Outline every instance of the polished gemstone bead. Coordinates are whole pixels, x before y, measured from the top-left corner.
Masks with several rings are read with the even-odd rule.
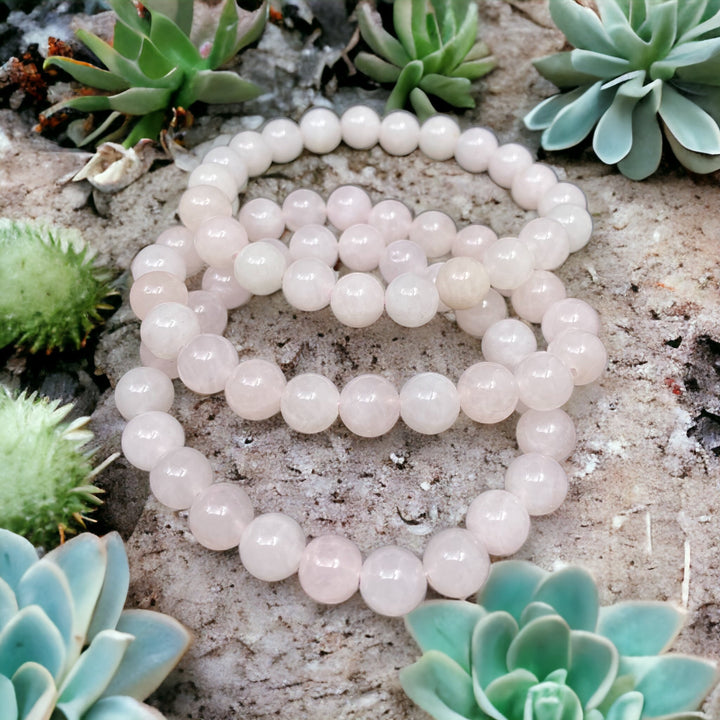
[[[483,172],[487,170],[491,158],[498,147],[498,142],[494,134],[485,128],[473,127],[461,133],[456,145],[455,156],[458,165],[468,172],[475,173]]]
[[[513,291],[511,297],[511,302],[514,310],[520,318],[532,323],[539,324],[550,306],[566,297],[565,287],[561,280],[551,272],[543,270],[535,270],[527,281]]]
[[[187,388],[198,394],[211,394],[223,391],[227,381],[232,371],[238,363],[238,352],[229,340],[219,335],[211,334],[199,334],[188,342],[180,351],[177,360],[179,377]]]
[[[338,257],[338,240],[331,230],[320,224],[309,224],[303,226],[294,232],[290,239],[289,252],[291,261],[310,257],[317,258],[332,268],[336,264]]]
[[[194,241],[192,232],[182,225],[175,225],[161,232],[156,241],[156,244],[169,247],[177,251],[184,260],[188,277],[195,275],[203,266],[203,262],[197,254],[194,247]]]
[[[518,497],[506,490],[492,489],[482,493],[473,500],[468,509],[466,517],[466,526],[483,544],[492,556],[505,556],[514,554],[523,546],[529,534],[530,526],[530,518],[527,510]]]
[[[557,174],[548,166],[541,163],[535,163],[516,174],[512,181],[511,192],[512,198],[519,207],[526,210],[536,210],[539,203],[548,190],[558,183]]]
[[[383,200],[373,206],[368,216],[367,222],[381,231],[387,243],[407,238],[412,222],[412,213],[404,203],[396,200]]]
[[[421,213],[414,218],[409,229],[409,239],[419,245],[423,250],[427,258],[439,258],[449,253],[457,233],[455,223],[451,217],[443,212],[431,210]]]
[[[576,252],[586,245],[592,235],[593,225],[593,221],[591,215],[585,208],[575,205],[566,204],[556,206],[549,211],[546,216],[559,222],[565,229],[568,235],[570,246],[570,252]]]
[[[516,435],[518,446],[523,453],[538,453],[550,456],[559,461],[567,459],[574,450],[576,443],[576,433],[573,421],[562,409],[543,411],[529,409],[519,418],[516,429]]]
[[[482,362],[473,365],[466,369],[460,378],[457,387],[459,395],[461,408],[466,415],[477,422],[486,423],[497,423],[509,417],[515,409],[518,398],[518,392],[516,382],[512,373],[505,367],[496,363]]]
[[[388,432],[397,422],[400,412],[400,398],[395,386],[386,379],[378,375],[367,374],[356,377],[345,386],[340,394],[339,407],[340,418],[349,430],[362,437],[378,437]]]
[[[511,291],[518,287],[528,280],[534,269],[535,260],[533,254],[527,245],[516,238],[507,237],[499,239],[487,247],[483,253],[483,263],[488,274],[493,287],[499,290],[507,290]]]
[[[280,118],[268,121],[261,132],[263,138],[271,149],[273,163],[288,163],[296,159],[303,151],[303,138],[300,128],[297,123],[287,118]]]
[[[390,155],[403,156],[413,152],[418,146],[420,134],[420,125],[415,115],[405,111],[394,111],[385,116],[381,122],[379,134],[379,142],[382,148]]]
[[[482,349],[483,357],[489,362],[498,363],[514,371],[522,360],[537,350],[537,341],[531,328],[523,322],[513,319],[504,319],[495,323],[487,329],[482,339]]]
[[[123,431],[121,441],[122,451],[128,462],[138,469],[148,471],[169,451],[183,446],[185,441],[184,430],[178,421],[168,413],[157,411],[149,411],[135,416],[129,420]]]
[[[279,366],[273,362],[257,358],[241,361],[233,370],[228,378],[225,388],[225,396],[228,404],[232,411],[242,418],[255,421],[267,419],[280,411],[281,397],[286,384],[286,380]]]
[[[137,317],[142,320],[153,307],[165,302],[175,302],[181,304],[188,304],[188,292],[185,283],[176,276],[166,272],[158,271],[143,274],[132,284],[129,295],[130,306]]]
[[[531,409],[542,410],[552,410],[560,407],[568,401],[573,391],[573,378],[569,370],[558,356],[548,352],[535,352],[524,358],[518,365],[515,371],[520,400]]]
[[[258,516],[251,521],[245,529],[240,540],[239,547],[240,558],[246,570],[255,577],[266,582],[273,582],[285,579],[297,572],[305,546],[305,535],[299,524],[289,516],[279,513],[267,513]]]
[[[607,352],[602,342],[595,334],[577,330],[566,330],[556,336],[548,346],[548,351],[558,356],[569,369],[576,386],[588,384],[598,379],[602,374],[607,364]]]
[[[576,298],[565,298],[555,303],[548,308],[543,316],[541,325],[544,338],[549,343],[562,332],[568,330],[578,330],[594,334],[598,334],[600,330],[600,319],[598,314],[588,303]]]
[[[235,135],[231,140],[228,147],[235,152],[242,159],[246,166],[248,175],[254,177],[261,175],[269,168],[272,162],[272,151],[270,146],[260,133],[253,131],[244,131]]]
[[[491,179],[499,186],[505,188],[510,188],[516,176],[533,164],[533,158],[528,149],[518,143],[508,143],[498,147],[489,158],[487,172]]]
[[[251,502],[245,491],[238,485],[226,482],[212,484],[196,496],[191,506],[188,518],[189,527],[196,540],[203,546],[216,551],[222,551],[238,546],[244,530],[253,519],[254,513]]]
[[[324,154],[333,151],[340,143],[342,139],[342,133],[340,120],[336,114],[327,108],[316,107],[309,110],[302,117],[299,124],[303,142],[306,149],[312,153]]]
[[[573,184],[565,182],[561,182],[551,186],[543,195],[538,204],[537,211],[540,216],[546,216],[552,209],[558,205],[575,205],[587,209],[587,199],[584,192],[577,186]]]
[[[451,245],[451,253],[453,256],[466,257],[471,257],[482,261],[483,252],[489,245],[498,240],[497,236],[493,230],[486,226],[474,224],[466,227],[458,231]]]
[[[457,123],[453,118],[443,115],[434,115],[424,122],[420,129],[418,140],[420,150],[431,160],[442,161],[452,158],[454,154],[460,134],[460,129]]]
[[[187,189],[181,197],[178,208],[178,214],[183,225],[193,232],[204,221],[215,216],[229,216],[233,214],[232,202],[222,191],[215,187],[204,185],[200,185]]]
[[[419,327],[433,319],[438,310],[439,294],[432,279],[411,273],[404,273],[391,281],[385,291],[385,308],[389,317],[398,324],[404,327]]]
[[[247,165],[238,152],[228,146],[216,146],[207,152],[203,158],[203,163],[214,163],[221,166],[230,172],[235,181],[238,192],[242,192],[246,187],[248,179],[248,169]]]
[[[383,236],[377,228],[365,223],[360,223],[351,226],[343,231],[339,239],[338,249],[341,262],[349,269],[355,271],[369,271],[377,268],[381,257],[385,252],[386,244]]]
[[[311,373],[297,375],[289,381],[285,387],[281,396],[281,413],[286,423],[295,431],[307,434],[322,432],[331,426],[336,420],[338,415],[339,393],[334,384],[327,378],[322,375]]]
[[[379,270],[384,280],[389,283],[396,278],[403,274],[410,273],[421,275],[427,269],[427,259],[422,249],[416,244],[408,240],[395,240],[386,247],[379,261]]]
[[[149,479],[151,491],[158,501],[173,510],[184,510],[190,508],[196,497],[213,483],[213,471],[207,458],[197,450],[187,447],[181,447],[164,454],[150,471]]]
[[[281,249],[266,241],[258,241],[248,245],[236,257],[234,265],[234,275],[239,285],[245,288],[254,295],[269,295],[281,289],[284,275],[287,268],[288,259]]]
[[[312,190],[306,189],[297,189],[288,194],[282,204],[282,214],[285,225],[289,230],[294,231],[307,224],[324,224],[327,215],[325,202],[319,194]]]
[[[312,540],[304,549],[298,570],[298,578],[305,593],[316,602],[324,604],[337,604],[346,601],[357,591],[362,563],[361,553],[355,544],[346,538],[338,535],[322,535]]]
[[[360,576],[360,593],[370,609],[382,615],[397,617],[405,615],[419,605],[425,597],[427,585],[424,569],[421,561],[412,553],[404,548],[396,546],[384,546],[372,552],[363,564]]]
[[[497,291],[491,288],[479,304],[471,308],[455,311],[456,322],[463,331],[474,337],[482,338],[486,331],[496,323],[505,318],[508,313],[506,301]]]
[[[381,284],[374,276],[364,273],[351,273],[339,279],[332,290],[330,304],[333,314],[342,324],[355,328],[368,327],[378,320],[383,313],[385,292]]]
[[[308,311],[315,311],[326,307],[330,302],[331,296],[336,280],[335,272],[325,263],[315,258],[303,258],[292,263],[284,273],[282,284],[283,293],[288,303],[299,310]]]
[[[168,302],[157,305],[150,310],[142,321],[140,331],[141,338],[149,350],[157,357],[167,360],[175,360],[181,348],[200,332],[199,320],[190,307],[174,302]]]
[[[165,272],[176,277],[184,283],[187,269],[181,253],[173,248],[158,243],[146,246],[139,251],[133,260],[131,266],[131,272],[133,280],[137,280],[145,274],[152,272]]]
[[[537,218],[532,220],[520,231],[518,239],[526,244],[534,256],[534,268],[542,270],[553,270],[562,266],[567,259],[570,251],[569,239],[564,227],[558,222],[550,218]]]
[[[242,206],[238,215],[238,219],[247,232],[248,239],[252,242],[269,238],[280,238],[285,228],[282,210],[278,204],[268,198],[257,198],[247,202]]]
[[[401,416],[406,425],[417,432],[424,434],[438,434],[450,428],[454,423],[458,416],[460,408],[460,399],[455,385],[446,377],[438,373],[427,372],[416,375],[408,380],[401,389],[400,398]]]
[[[235,257],[248,243],[248,237],[245,227],[239,222],[231,217],[218,216],[205,221],[195,230],[194,235],[195,249],[205,264],[227,271],[232,269]]]
[[[178,378],[177,365],[176,359],[168,360],[155,356],[141,340],[139,351],[140,358],[142,366],[155,368],[167,375],[171,379]]]
[[[210,186],[215,187],[223,192],[223,193],[231,202],[235,200],[238,194],[239,188],[234,176],[229,170],[216,163],[205,163],[203,162],[192,171],[189,176],[187,185],[189,189],[196,186]]]
[[[216,268],[208,267],[203,275],[201,286],[203,290],[214,293],[224,304],[227,309],[234,309],[246,304],[252,298],[252,294],[238,283],[235,277],[233,270],[227,271]]]
[[[114,392],[115,405],[122,416],[127,420],[145,412],[152,411],[166,412],[170,410],[174,399],[174,390],[172,382],[165,373],[158,369],[150,367],[135,367],[124,374],[117,383]]]
[[[469,257],[455,257],[444,263],[438,274],[436,281],[436,286],[442,302],[452,309],[467,309],[477,306],[487,294],[490,289],[490,281],[489,276],[481,262]]]
[[[329,195],[327,203],[327,218],[338,230],[343,231],[355,224],[367,223],[372,207],[372,203],[370,197],[363,189],[356,186],[347,185],[338,187]]]
[[[342,116],[340,122],[343,142],[350,147],[356,149],[369,149],[378,143],[381,121],[379,116],[372,108],[362,105],[356,105],[345,111]]]
[[[550,514],[560,507],[566,496],[568,488],[568,481],[567,476],[561,465],[554,458],[536,453],[528,453],[515,458],[506,470],[505,481],[505,489],[519,498],[531,516]]]

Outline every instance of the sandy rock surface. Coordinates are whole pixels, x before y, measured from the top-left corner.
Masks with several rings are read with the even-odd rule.
[[[588,150],[543,158],[563,177],[584,187],[597,226],[592,241],[558,271],[571,296],[581,297],[600,311],[610,362],[602,381],[576,391],[567,409],[576,420],[579,443],[566,465],[571,481],[570,495],[557,513],[534,521],[530,539],[518,555],[550,569],[564,563],[581,563],[595,574],[604,604],[631,598],[666,600],[685,606],[689,618],[675,648],[720,659],[720,345],[720,195],[716,178],[692,178],[670,161],[649,181],[634,183],[599,163]],[[196,634],[194,646],[152,701],[172,720],[258,720],[272,717],[330,719],[421,718],[425,715],[404,698],[396,672],[418,656],[400,621],[374,616],[357,597],[336,608],[319,607],[305,597],[296,579],[269,585],[247,575],[234,552],[212,554],[191,539],[184,518],[148,498],[147,477],[120,459],[104,474],[109,518],[126,534],[132,570],[130,605],[155,608],[179,618]],[[419,552],[432,531],[461,523],[468,504],[483,489],[502,486],[504,469],[515,454],[514,419],[488,429],[463,419],[440,437],[423,437],[400,425],[378,441],[355,438],[339,423],[317,436],[298,436],[278,418],[256,424],[234,417],[221,396],[200,398],[178,386],[174,411],[186,429],[187,443],[208,454],[219,477],[244,484],[258,512],[283,511],[298,519],[309,536],[336,531],[352,537],[364,551],[395,542]],[[311,315],[293,312],[280,297],[258,298],[232,313],[228,334],[242,356],[274,356],[289,376],[306,370],[324,373],[340,386],[360,372],[381,372],[398,384],[415,372],[434,370],[455,379],[480,356],[480,345],[443,316],[411,333],[385,319],[363,332],[339,327],[328,309]],[[102,217],[86,204],[83,186],[57,185],[57,179],[83,164],[76,154],[27,136],[27,129],[11,113],[0,113],[0,127],[10,142],[0,152],[0,210],[6,216],[40,216],[80,228],[104,260],[126,270],[134,254],[172,222],[185,175],[173,165],[161,166],[109,199]],[[306,155],[251,184],[247,196],[282,198],[294,187],[312,187],[325,196],[339,183],[361,183],[375,199],[401,197],[416,211],[442,207],[462,225],[486,221],[501,235],[513,235],[529,217],[485,177],[470,176],[451,162],[434,164],[418,154],[391,159],[378,148],[366,153],[342,149],[324,158]],[[542,2],[483,2],[484,33],[501,66],[481,84],[481,107],[461,120],[463,125],[488,124],[504,142],[519,138],[537,148],[537,137],[522,129],[520,117],[553,89],[531,69],[529,58],[561,49],[563,38],[552,26]],[[139,324],[126,305],[109,321],[95,360],[113,384],[138,361]],[[94,415],[95,429],[107,452],[118,450],[123,423],[108,392]],[[705,708],[713,718],[720,716],[720,693]]]

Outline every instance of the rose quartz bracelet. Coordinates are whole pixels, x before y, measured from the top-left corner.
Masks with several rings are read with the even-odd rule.
[[[192,174],[178,210],[183,225],[168,230],[135,257],[130,302],[141,321],[141,358],[144,366],[126,372],[115,388],[116,405],[127,422],[121,441],[130,464],[150,472],[151,489],[160,502],[174,510],[188,510],[189,529],[201,544],[216,551],[239,547],[241,560],[250,574],[267,581],[283,580],[298,571],[301,587],[318,603],[340,603],[359,590],[370,608],[388,616],[404,615],[423,600],[428,582],[439,594],[463,599],[480,589],[488,573],[490,555],[511,555],[524,544],[530,528],[529,516],[552,513],[565,500],[568,479],[561,465],[576,445],[573,422],[561,408],[576,386],[596,380],[607,362],[596,312],[581,300],[566,297],[562,283],[551,271],[588,241],[592,228],[584,194],[574,185],[559,182],[551,168],[534,162],[528,150],[517,144],[499,145],[491,132],[478,127],[461,132],[453,119],[437,115],[419,126],[415,116],[399,111],[381,119],[369,108],[358,105],[339,118],[327,109],[311,109],[298,124],[286,119],[269,121],[261,132],[240,132],[227,147],[214,147]],[[184,430],[168,412],[175,398],[172,378],[179,376],[190,389],[205,395],[224,391],[230,407],[244,419],[265,419],[280,411],[288,424],[299,432],[323,432],[340,416],[350,430],[370,438],[389,431],[400,416],[415,431],[431,434],[451,427],[461,409],[479,423],[499,422],[524,404],[516,435],[521,454],[507,467],[504,490],[485,491],[470,504],[465,527],[439,531],[429,540],[422,561],[406,549],[391,545],[374,550],[363,562],[356,544],[338,535],[319,536],[308,543],[297,521],[277,512],[256,516],[246,492],[234,483],[216,482],[207,457],[184,445]],[[441,312],[453,311],[460,328],[481,339],[484,361],[470,367],[456,384],[435,372],[410,378],[399,392],[379,374],[355,377],[340,393],[329,379],[309,372],[287,382],[278,364],[259,358],[239,362],[236,349],[223,336],[228,310],[281,289],[291,306],[308,311],[330,306],[338,319],[351,327],[366,327],[384,311],[397,323],[414,328]],[[311,190],[295,190],[279,205],[265,198],[248,201],[233,219],[238,194],[249,178],[264,173],[272,163],[291,162],[305,149],[317,153],[332,152],[342,140],[353,149],[368,149],[378,142],[390,154],[403,155],[419,149],[432,160],[455,158],[461,167],[472,173],[485,172],[523,208],[539,213],[515,238],[498,238],[488,227],[472,225],[458,232],[450,216],[434,210],[413,216],[404,204],[387,199],[374,205],[362,189],[346,185],[332,193],[327,202]],[[506,295],[520,319],[540,324],[549,349],[538,352],[534,333],[523,321],[507,318]],[[184,280],[206,265],[201,290],[188,292]],[[351,271],[338,279],[334,269],[338,259]],[[378,270],[388,284],[386,290],[372,273]],[[280,239],[286,229],[293,233],[287,246]],[[428,261],[449,255],[450,259],[427,266]],[[339,241],[326,222],[340,232]]]

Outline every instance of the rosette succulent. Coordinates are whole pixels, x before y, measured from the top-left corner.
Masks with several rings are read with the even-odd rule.
[[[243,48],[257,39],[264,28],[268,10],[266,1],[252,16],[240,18],[235,0],[225,0],[213,35],[196,47],[189,37],[193,22],[193,2],[189,0],[145,0],[142,4],[127,0],[107,0],[117,16],[111,45],[84,29],[77,30],[77,37],[104,63],[105,69],[66,57],[50,56],[43,67],[56,66],[87,87],[72,98],[61,101],[45,112],[46,116],[65,109],[72,109],[88,113],[107,112],[107,117],[97,128],[79,141],[80,146],[95,142],[123,118],[136,118],[123,144],[130,148],[143,138],[155,139],[164,125],[168,109],[188,109],[196,100],[213,104],[241,102],[258,96],[262,89],[231,71],[215,70],[227,62]],[[105,137],[117,136],[117,131]]]
[[[100,538],[86,532],[39,559],[31,543],[7,530],[0,528],[0,705],[2,720],[158,720],[163,715],[141,701],[154,691],[177,663],[189,645],[190,635],[180,623],[161,613],[144,610],[123,610],[129,583],[128,562],[123,544],[117,532]]]
[[[425,603],[406,617],[406,626],[424,653],[419,661],[400,671],[401,684],[410,698],[438,720],[643,720],[687,720],[706,717],[696,711],[716,680],[715,664],[705,659],[664,652],[681,627],[683,615],[670,604],[657,602],[624,602],[600,608],[596,586],[587,572],[573,566],[551,574],[527,562],[509,561],[494,564],[477,604],[461,601],[433,601]]]
[[[355,65],[362,72],[380,83],[395,83],[386,105],[386,112],[402,109],[409,100],[417,115],[423,120],[437,112],[428,96],[434,96],[455,107],[464,108],[476,107],[470,92],[472,81],[488,73],[496,65],[484,42],[477,40],[478,20],[477,3],[472,0],[396,0],[393,4],[393,21],[396,37],[384,30],[380,15],[366,2],[361,3],[356,10],[362,38],[377,55],[361,52],[355,57]]]
[[[575,49],[541,58],[534,63],[540,73],[560,88],[561,92],[542,102],[524,118],[529,129],[542,130],[542,146],[548,150],[561,150],[578,144],[593,131],[593,148],[598,157],[607,164],[617,164],[620,171],[630,179],[643,179],[655,172],[661,160],[664,135],[677,159],[690,170],[701,174],[720,170],[720,0],[595,0],[599,13],[575,0],[550,0],[550,10],[554,21]]]

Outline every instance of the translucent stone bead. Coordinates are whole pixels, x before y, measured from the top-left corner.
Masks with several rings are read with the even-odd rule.
[[[450,428],[457,418],[460,410],[460,401],[458,392],[454,384],[446,376],[436,373],[428,372],[416,375],[408,380],[401,389],[400,398],[401,416],[406,425],[417,432],[424,434],[438,434]]]
[[[342,231],[356,224],[367,223],[372,207],[372,203],[370,197],[363,189],[356,186],[347,185],[339,187],[330,194],[327,203],[327,218],[338,230]]]
[[[521,208],[527,210],[537,209],[539,202],[548,190],[558,183],[557,174],[548,166],[541,163],[533,163],[532,165],[516,174],[511,187],[511,195],[516,204]]]
[[[412,214],[408,207],[401,202],[396,200],[384,200],[374,205],[368,216],[367,223],[379,229],[388,244],[396,240],[407,238],[412,222]]]
[[[350,226],[341,233],[338,246],[340,261],[349,269],[355,271],[370,271],[378,267],[379,262],[385,251],[386,246],[384,238],[378,229],[366,223],[361,223]]]
[[[173,510],[184,510],[190,508],[196,497],[213,483],[213,471],[208,459],[201,453],[193,448],[183,447],[171,451],[162,457],[153,467],[150,471],[149,480],[151,491],[158,501]]]
[[[471,257],[481,261],[485,249],[499,239],[493,230],[483,225],[472,224],[466,227],[457,232],[451,246],[451,255],[458,257]]]
[[[372,108],[362,105],[358,105],[350,108],[343,113],[340,121],[343,143],[354,149],[369,149],[376,145],[379,139],[381,121],[379,116]]]
[[[540,453],[551,457],[559,461],[567,459],[572,453],[576,444],[576,433],[574,423],[567,413],[560,409],[548,411],[540,411],[529,409],[519,418],[516,429],[516,435],[518,446],[523,453]]]
[[[534,269],[535,262],[533,254],[526,244],[515,238],[507,237],[498,240],[486,248],[483,253],[483,263],[488,274],[493,287],[499,290],[507,290],[511,291],[518,287],[528,280]]]
[[[256,198],[245,203],[240,210],[238,219],[247,232],[248,238],[251,242],[268,238],[280,238],[285,228],[282,209],[272,200],[265,198]]]
[[[598,379],[602,374],[607,364],[607,352],[601,340],[594,334],[577,330],[567,330],[556,336],[548,346],[548,351],[558,356],[569,369],[574,380],[576,386],[588,384]]]
[[[533,158],[528,149],[518,143],[509,143],[500,146],[494,151],[488,162],[487,172],[491,179],[499,186],[505,188],[510,188],[516,175],[533,164]]]
[[[313,258],[306,258],[294,261],[287,269],[283,277],[282,287],[283,293],[288,303],[299,310],[308,311],[315,311],[326,307],[330,302],[332,291],[335,285],[336,279],[334,271],[326,264],[320,260]]]
[[[550,218],[537,218],[532,220],[520,231],[518,239],[526,244],[533,254],[535,268],[543,270],[553,270],[562,266],[569,256],[569,241],[567,233],[561,224]]]
[[[420,129],[418,141],[420,150],[431,160],[442,161],[447,160],[453,157],[461,131],[456,121],[449,116],[441,115],[434,115],[424,122]]]
[[[248,524],[242,535],[239,545],[240,558],[246,570],[255,577],[266,582],[273,582],[285,579],[297,572],[305,546],[305,535],[299,524],[293,519],[281,513],[267,513],[258,516]]]
[[[452,218],[442,211],[425,211],[414,218],[409,229],[409,239],[419,245],[423,250],[427,258],[439,258],[449,253],[457,233],[455,224]]]
[[[188,305],[195,313],[199,320],[201,332],[222,335],[227,325],[228,314],[225,306],[216,294],[202,290],[191,291],[188,296]]]
[[[561,182],[550,187],[544,194],[538,204],[537,211],[540,216],[546,216],[552,209],[558,205],[575,205],[587,209],[587,199],[584,192],[577,186],[573,184],[565,182]]]
[[[281,412],[285,421],[290,427],[298,432],[308,434],[322,432],[331,426],[337,418],[338,414],[339,392],[333,383],[326,377],[312,373],[308,373],[296,376],[287,383],[281,396]]]
[[[409,240],[395,240],[386,247],[380,258],[378,267],[383,278],[388,283],[399,276],[408,273],[421,274],[427,269],[427,259],[422,249],[417,245]]]
[[[238,354],[232,343],[221,335],[205,334],[200,334],[188,342],[180,351],[177,358],[179,377],[187,388],[199,394],[211,394],[223,391],[229,376],[238,363]]]
[[[513,319],[504,319],[495,323],[487,329],[482,339],[482,354],[487,361],[500,364],[514,371],[522,360],[537,350],[537,341],[531,328],[521,321]]]
[[[445,263],[441,261],[428,266],[428,267],[424,274],[427,279],[433,281],[437,290],[437,278],[440,271],[443,267]],[[439,298],[437,312],[439,313],[443,313],[451,311],[451,308],[440,299]]]
[[[455,257],[444,263],[437,276],[436,285],[442,302],[452,309],[466,309],[474,307],[480,303],[490,290],[490,279],[483,265],[479,261],[469,257]]]
[[[142,275],[134,282],[130,289],[129,298],[130,305],[135,315],[142,320],[152,308],[161,303],[168,302],[175,302],[181,304],[187,304],[188,298],[188,292],[185,283],[177,277],[166,272],[150,272]]]
[[[234,201],[238,194],[239,188],[232,173],[227,169],[215,163],[202,163],[190,173],[188,180],[188,188],[199,186],[211,186],[221,190],[230,201]]]
[[[142,340],[150,351],[157,357],[167,360],[174,360],[181,348],[200,332],[200,326],[196,315],[188,306],[172,302],[160,304],[151,309],[141,323],[140,334]]]
[[[250,499],[242,488],[232,483],[215,483],[200,493],[193,502],[188,517],[189,528],[196,540],[206,548],[216,551],[224,551],[239,545],[244,530],[253,519],[254,513]]]
[[[333,313],[340,323],[355,328],[361,328],[370,326],[380,318],[384,309],[385,290],[377,279],[371,275],[364,273],[351,273],[339,279],[332,290],[330,304]]]
[[[397,277],[390,282],[385,291],[385,308],[388,316],[396,323],[404,327],[419,327],[431,321],[437,312],[439,299],[438,291],[433,281],[425,277],[411,273],[406,273]]]
[[[560,407],[566,403],[572,395],[573,387],[573,379],[569,369],[565,365],[559,357],[548,352],[537,352],[528,356],[519,363],[515,371],[520,400],[531,409],[540,410],[552,410]]]
[[[513,291],[511,301],[513,308],[520,318],[532,323],[539,324],[549,307],[566,297],[566,291],[562,282],[557,276],[550,272],[542,270],[535,270],[527,281]]]
[[[137,280],[145,274],[152,272],[164,272],[174,276],[184,282],[186,278],[186,266],[181,254],[176,250],[165,245],[154,244],[143,247],[137,254],[131,264],[131,272],[133,280]]]
[[[304,549],[298,569],[298,579],[305,593],[316,602],[329,605],[342,603],[350,598],[357,591],[362,564],[361,553],[355,544],[346,538],[338,535],[323,535],[312,540]]]
[[[388,114],[381,122],[379,134],[379,142],[382,148],[390,155],[403,156],[412,152],[418,147],[420,132],[419,122],[415,116],[405,111],[396,111]]]
[[[456,322],[462,330],[473,337],[482,338],[489,328],[507,316],[508,312],[506,302],[502,296],[495,290],[491,288],[480,304],[468,309],[455,311]]]
[[[466,517],[466,528],[481,541],[491,555],[498,556],[505,556],[514,554],[523,546],[529,534],[530,526],[530,517],[525,507],[515,495],[504,490],[493,489],[485,492],[476,497],[469,506]]]
[[[176,359],[170,360],[159,358],[152,353],[142,341],[140,344],[139,353],[142,366],[155,368],[167,375],[169,379],[174,379],[178,377],[177,366]]]
[[[218,164],[229,172],[234,179],[238,192],[243,191],[247,185],[248,177],[248,170],[246,164],[238,152],[228,146],[216,146],[207,152],[203,158],[203,164],[211,163]]]
[[[323,225],[315,224],[309,224],[303,226],[292,234],[289,244],[290,260],[296,260],[310,257],[319,259],[330,267],[334,266],[338,258],[338,241],[332,231]]]
[[[371,610],[379,614],[392,617],[399,617],[407,614],[421,603],[425,596],[428,587],[422,562],[413,553],[399,546],[386,546],[377,549],[368,556],[363,564],[360,576],[360,592],[365,602]]]
[[[440,594],[453,599],[464,599],[478,592],[487,579],[490,567],[490,559],[486,550],[476,536],[468,530],[460,528],[449,528],[436,533],[428,542],[423,557],[423,564],[429,585]]]
[[[466,369],[460,378],[457,387],[460,400],[460,406],[464,413],[474,421],[487,424],[500,422],[510,416],[515,409],[518,398],[518,391],[514,376],[507,368],[499,364],[490,362],[481,362],[473,365]]]
[[[178,214],[184,226],[193,231],[206,220],[215,216],[229,216],[233,214],[232,202],[220,189],[210,186],[200,185],[187,189],[181,197],[178,208]]]
[[[273,362],[261,359],[249,359],[239,363],[230,374],[225,387],[225,395],[228,405],[235,414],[244,419],[255,421],[263,420],[271,417],[280,411],[281,397],[286,384],[285,376],[279,366]]]
[[[122,417],[128,420],[144,412],[153,411],[168,412],[172,406],[174,398],[174,390],[172,382],[165,373],[158,369],[150,367],[135,367],[124,374],[117,383],[114,392],[115,404]]]
[[[288,163],[296,159],[303,151],[303,138],[300,128],[297,123],[287,118],[279,118],[267,122],[261,133],[263,138],[271,149],[273,163]]]
[[[248,243],[248,236],[244,226],[233,218],[220,216],[205,221],[195,230],[194,237],[195,248],[198,254],[207,265],[226,271],[232,270],[235,257]]]
[[[229,144],[229,148],[239,155],[245,164],[249,177],[255,177],[263,174],[268,170],[272,162],[272,151],[270,146],[260,133],[253,131],[245,131],[237,134],[232,138]]]
[[[202,261],[195,251],[193,235],[189,229],[181,225],[176,225],[165,230],[160,234],[155,242],[159,245],[163,245],[171,248],[177,251],[184,260],[188,277],[192,276],[204,267]]]
[[[254,295],[268,295],[280,290],[285,272],[287,268],[287,258],[281,250],[268,242],[258,241],[248,245],[236,257],[234,265],[234,276],[238,283]]]
[[[311,152],[319,154],[324,154],[333,151],[340,143],[342,139],[342,132],[339,118],[335,113],[326,108],[319,107],[308,110],[300,120],[300,130],[305,148]]]
[[[585,208],[574,205],[557,205],[548,212],[546,216],[556,220],[564,227],[568,235],[571,253],[578,251],[586,245],[592,235],[593,225],[593,221],[591,216]]]
[[[128,462],[138,469],[149,471],[160,459],[164,455],[172,450],[183,446],[185,441],[184,430],[178,421],[168,413],[157,411],[149,411],[135,416],[129,420],[123,431],[121,441],[122,451]]]
[[[400,399],[397,391],[393,384],[379,375],[365,374],[357,377],[350,381],[343,389],[340,395],[339,406],[339,413],[342,421],[350,431],[362,437],[378,437],[388,432],[397,422],[400,412]]]
[[[567,494],[568,486],[567,476],[561,465],[551,457],[535,453],[528,453],[515,458],[507,468],[505,478],[505,489],[519,498],[531,516],[545,515],[553,512],[561,506]]]
[[[566,330],[578,330],[598,334],[600,329],[600,319],[598,313],[588,304],[580,299],[572,298],[566,298],[555,303],[548,308],[542,318],[542,332],[545,340],[549,343],[562,332]]]
[[[289,230],[294,231],[307,224],[316,224],[323,225],[326,220],[326,209],[325,202],[319,194],[309,189],[299,189],[293,191],[286,196],[282,206],[282,214],[285,225]]]
[[[227,309],[234,309],[246,304],[252,298],[252,294],[238,283],[234,275],[234,271],[226,271],[216,268],[208,267],[203,275],[201,286],[203,290],[214,293],[224,304]]]
[[[498,147],[498,142],[494,134],[485,128],[473,127],[461,133],[456,145],[455,156],[458,165],[465,170],[472,173],[486,172],[489,162]]]

